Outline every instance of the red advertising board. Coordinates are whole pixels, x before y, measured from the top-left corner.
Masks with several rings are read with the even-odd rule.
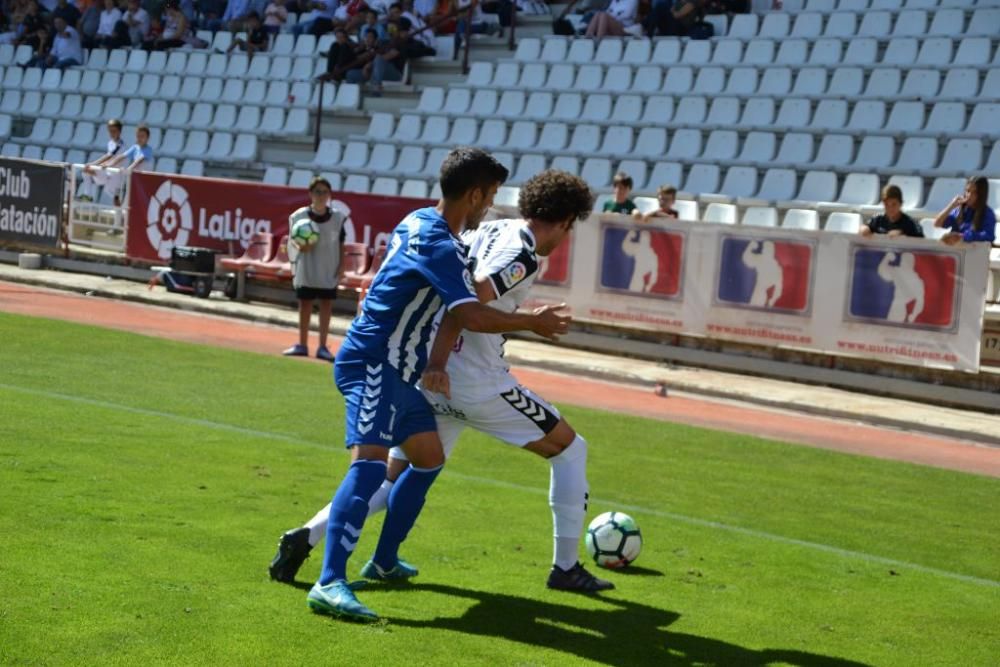
[[[279,238],[288,232],[288,217],[293,211],[309,202],[306,189],[223,179],[200,178],[168,174],[140,172],[132,175],[130,186],[128,228],[126,252],[129,257],[151,261],[168,261],[174,246],[204,247],[240,256],[254,233],[270,233]],[[350,193],[334,193],[332,204],[347,212],[346,232],[347,242],[366,243],[370,248],[386,242],[392,230],[410,211],[434,203],[429,200]]]

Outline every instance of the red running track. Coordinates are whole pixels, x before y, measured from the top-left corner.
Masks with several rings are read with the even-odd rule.
[[[1000,450],[963,441],[763,408],[744,404],[685,396],[659,397],[650,389],[516,366],[515,373],[522,382],[551,401],[752,435],[839,451],[1000,477]],[[292,330],[222,317],[189,313],[171,309],[0,282],[0,311],[64,320],[176,340],[275,355],[294,341],[296,334]],[[288,362],[325,363],[300,359]],[[334,348],[340,340],[331,336]]]

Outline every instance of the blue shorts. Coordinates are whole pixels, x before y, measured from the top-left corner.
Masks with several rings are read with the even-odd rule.
[[[345,396],[345,444],[349,448],[355,445],[380,445],[389,447],[402,445],[411,435],[438,430],[431,406],[419,390],[404,382],[397,371],[386,362],[352,354],[338,354],[334,366],[334,378],[337,388]]]

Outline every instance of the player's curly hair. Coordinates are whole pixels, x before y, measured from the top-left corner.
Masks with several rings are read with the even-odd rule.
[[[591,214],[594,204],[595,197],[587,184],[582,178],[564,171],[549,169],[538,174],[527,181],[520,189],[518,205],[522,218],[554,223],[562,223],[569,219],[575,220],[583,220]]]

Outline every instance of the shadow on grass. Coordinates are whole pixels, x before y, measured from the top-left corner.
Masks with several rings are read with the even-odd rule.
[[[639,576],[660,577],[664,576],[663,572],[654,569],[638,566],[630,565],[628,566],[614,571],[616,575],[634,576],[638,577]]]
[[[487,637],[496,637],[552,650],[614,666],[657,665],[723,665],[762,666],[776,663],[810,667],[866,667],[862,663],[790,649],[768,649],[756,650],[714,639],[669,631],[668,627],[680,617],[677,613],[624,600],[605,597],[599,598],[608,605],[606,609],[596,610],[489,592],[473,590],[438,584],[415,584],[395,591],[430,592],[470,600],[476,603],[460,615],[424,620],[393,618],[388,622],[397,626],[440,629]]]

